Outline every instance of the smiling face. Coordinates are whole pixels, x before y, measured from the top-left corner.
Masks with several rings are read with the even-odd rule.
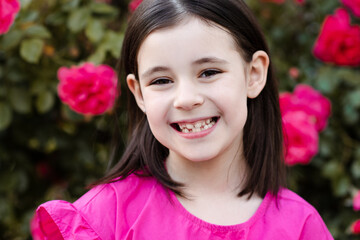
[[[256,52],[251,63],[245,63],[239,52],[236,44],[231,35],[219,27],[208,24],[196,18],[189,18],[175,26],[154,31],[143,42],[138,53],[138,81],[132,73],[127,78],[128,86],[133,93],[140,108],[145,111],[152,133],[159,142],[169,149],[169,158],[202,161],[221,158],[234,158],[239,150],[242,154],[242,140],[243,130],[247,117],[247,97],[256,97],[265,85],[268,62],[267,55],[263,52]]]

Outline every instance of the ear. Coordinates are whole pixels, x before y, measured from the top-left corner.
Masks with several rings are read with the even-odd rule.
[[[126,82],[127,80],[127,84],[130,90],[134,96],[137,103],[137,104],[141,110],[145,113],[145,106],[144,101],[141,90],[139,81],[136,78],[134,74],[129,74],[127,77]]]
[[[249,65],[248,71],[247,94],[248,98],[256,98],[260,93],[264,87],[266,83],[269,64],[269,57],[266,52],[262,51],[258,51],[253,54],[252,60]]]

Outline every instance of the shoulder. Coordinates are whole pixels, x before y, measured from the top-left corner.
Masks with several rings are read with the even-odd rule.
[[[140,177],[133,174],[122,180],[118,179],[113,182],[97,186],[93,188],[73,203],[59,200],[50,201],[39,206],[36,213],[36,222],[43,235],[48,236],[61,236],[65,239],[73,239],[73,236],[83,236],[87,239],[114,239],[114,235],[116,230],[116,223],[120,221],[128,221],[128,215],[136,215],[136,213],[141,211],[141,208],[155,185],[156,181],[152,178],[148,177]],[[53,229],[52,232],[47,231],[47,229]]]
[[[319,214],[315,208],[310,204],[298,195],[290,190],[286,189],[283,189],[278,193],[277,198],[273,197],[273,201],[269,206],[267,215],[273,219],[275,224],[276,224],[290,234],[295,234],[300,239],[318,239],[316,240],[325,239],[333,239],[330,234],[324,222]]]

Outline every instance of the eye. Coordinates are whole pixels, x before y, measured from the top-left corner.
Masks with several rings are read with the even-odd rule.
[[[158,78],[160,79],[156,79],[151,82],[150,85],[159,85],[168,84],[172,82],[171,80],[164,78]]]
[[[204,71],[200,74],[200,77],[204,77],[207,78],[217,74],[222,73],[220,70],[214,69],[208,69]]]

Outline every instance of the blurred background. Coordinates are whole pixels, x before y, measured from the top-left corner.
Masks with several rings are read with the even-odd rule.
[[[30,239],[30,221],[37,206],[46,201],[54,199],[73,201],[86,192],[86,186],[103,176],[109,165],[111,154],[120,155],[126,141],[125,80],[120,78],[122,92],[116,101],[120,102],[118,118],[119,129],[111,128],[115,113],[114,109],[108,109],[102,114],[96,114],[76,112],[59,98],[57,88],[59,81],[57,74],[59,68],[77,66],[83,63],[106,64],[115,70],[127,21],[132,12],[141,1],[112,0],[20,0],[21,7],[9,29],[3,31],[0,36],[0,239]],[[322,0],[313,1],[309,0],[245,0],[258,19],[271,49],[272,59],[279,82],[279,91],[292,93],[300,83],[311,86],[317,94],[331,102],[331,114],[323,128],[315,134],[319,137],[312,155],[305,159],[287,163],[289,167],[289,188],[298,193],[318,210],[335,239],[358,239],[360,230],[357,194],[360,187],[360,65],[359,57],[360,31],[360,1]],[[339,8],[344,9],[348,17],[338,21],[341,27],[336,27],[336,21],[331,22],[334,33],[325,33],[324,21],[334,15]],[[110,148],[113,131],[122,132],[122,141],[115,154]],[[16,0],[0,0],[0,20],[4,15],[5,4]],[[315,47],[317,41],[321,46]]]

